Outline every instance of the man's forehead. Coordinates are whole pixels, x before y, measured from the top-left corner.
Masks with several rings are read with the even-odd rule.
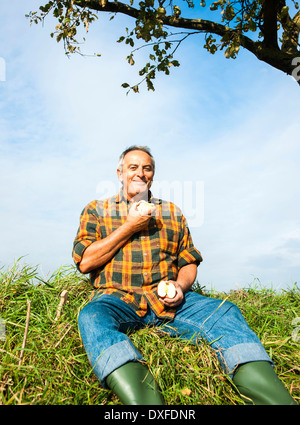
[[[143,163],[144,165],[148,164],[152,165],[152,160],[150,156],[145,152],[141,151],[131,151],[127,153],[124,158],[124,163],[129,164],[138,164]]]

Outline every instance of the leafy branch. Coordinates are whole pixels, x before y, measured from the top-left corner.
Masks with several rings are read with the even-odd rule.
[[[83,27],[87,33],[91,24],[97,19],[99,14],[106,12],[112,13],[111,20],[118,13],[129,16],[134,19],[134,25],[132,30],[126,29],[126,35],[119,38],[118,43],[123,41],[133,49],[126,59],[130,65],[134,65],[134,53],[141,48],[135,48],[135,40],[141,40],[147,45],[153,46],[153,50],[149,56],[149,60],[139,72],[143,78],[141,82],[131,87],[124,82],[123,86],[137,92],[140,84],[146,81],[148,90],[154,90],[153,81],[157,72],[161,71],[168,75],[172,66],[179,66],[179,62],[173,56],[184,40],[192,34],[205,33],[204,47],[211,55],[223,50],[225,57],[235,59],[242,47],[271,66],[292,76],[300,55],[299,44],[300,22],[299,3],[295,0],[222,0],[210,1],[208,6],[205,0],[200,0],[200,7],[220,14],[219,22],[202,19],[200,10],[198,19],[181,17],[182,13],[178,3],[186,5],[190,8],[194,8],[194,0],[173,0],[167,0],[140,0],[137,7],[133,7],[134,0],[128,0],[129,4],[116,0],[112,1],[102,0],[70,0],[66,1],[52,0],[39,7],[39,11],[30,12],[27,16],[32,24],[42,22],[51,12],[58,22],[50,37],[56,37],[57,42],[63,41],[65,51],[67,55],[74,53],[82,54],[80,50],[81,43],[77,40],[79,27]],[[189,32],[179,40],[170,40],[174,34],[170,33],[170,28],[179,28]]]
[[[139,90],[139,86],[144,82],[146,82],[148,90],[155,90],[152,79],[153,81],[156,76],[156,71],[163,72],[167,75],[169,75],[171,66],[177,67],[180,66],[179,62],[173,58],[175,53],[183,41],[190,36],[199,32],[180,32],[176,33],[172,33],[168,34],[168,37],[183,35],[183,37],[178,40],[177,39],[170,41],[160,40],[140,46],[131,51],[130,55],[126,59],[131,66],[135,64],[134,58],[133,60],[134,53],[146,47],[153,46],[153,53],[150,53],[149,57],[150,61],[146,63],[144,67],[139,71],[139,75],[144,77],[138,84],[131,86],[127,83],[122,84],[123,88],[128,88],[127,95],[132,89],[136,94]],[[168,50],[176,43],[175,47],[170,54]],[[126,39],[122,37],[117,41],[121,42]]]

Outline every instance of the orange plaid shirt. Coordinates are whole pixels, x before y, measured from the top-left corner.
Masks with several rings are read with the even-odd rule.
[[[157,294],[158,283],[162,280],[172,280],[176,281],[179,268],[191,263],[201,264],[202,257],[199,251],[194,247],[187,223],[179,208],[173,204],[153,197],[150,191],[150,202],[154,203],[156,207],[155,215],[151,217],[147,228],[134,234],[116,253],[112,259],[102,266],[90,272],[91,283],[99,294],[112,294],[129,304],[140,317],[146,314],[148,305],[159,318],[173,319],[177,309],[166,308],[161,302]],[[73,259],[78,268],[85,249],[95,241],[105,238],[125,222],[130,205],[125,201],[122,189],[116,196],[103,200],[94,200],[85,207],[80,216],[80,223],[73,247]]]

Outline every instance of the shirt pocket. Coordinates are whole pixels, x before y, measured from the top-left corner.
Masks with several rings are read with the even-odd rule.
[[[157,247],[163,252],[169,255],[173,256],[177,254],[179,249],[180,230],[178,225],[172,221],[164,220],[164,222],[159,222],[157,226],[159,237],[157,240]]]

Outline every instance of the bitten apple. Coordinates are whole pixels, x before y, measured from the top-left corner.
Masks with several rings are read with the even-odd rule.
[[[170,298],[174,298],[176,294],[176,289],[173,283],[171,282],[165,281],[161,281],[158,286],[157,291],[159,297],[163,298],[167,297]]]
[[[152,208],[156,206],[152,203],[149,203],[143,200],[142,199],[137,207],[137,209],[142,215],[144,214],[148,214],[148,213],[151,207]]]

